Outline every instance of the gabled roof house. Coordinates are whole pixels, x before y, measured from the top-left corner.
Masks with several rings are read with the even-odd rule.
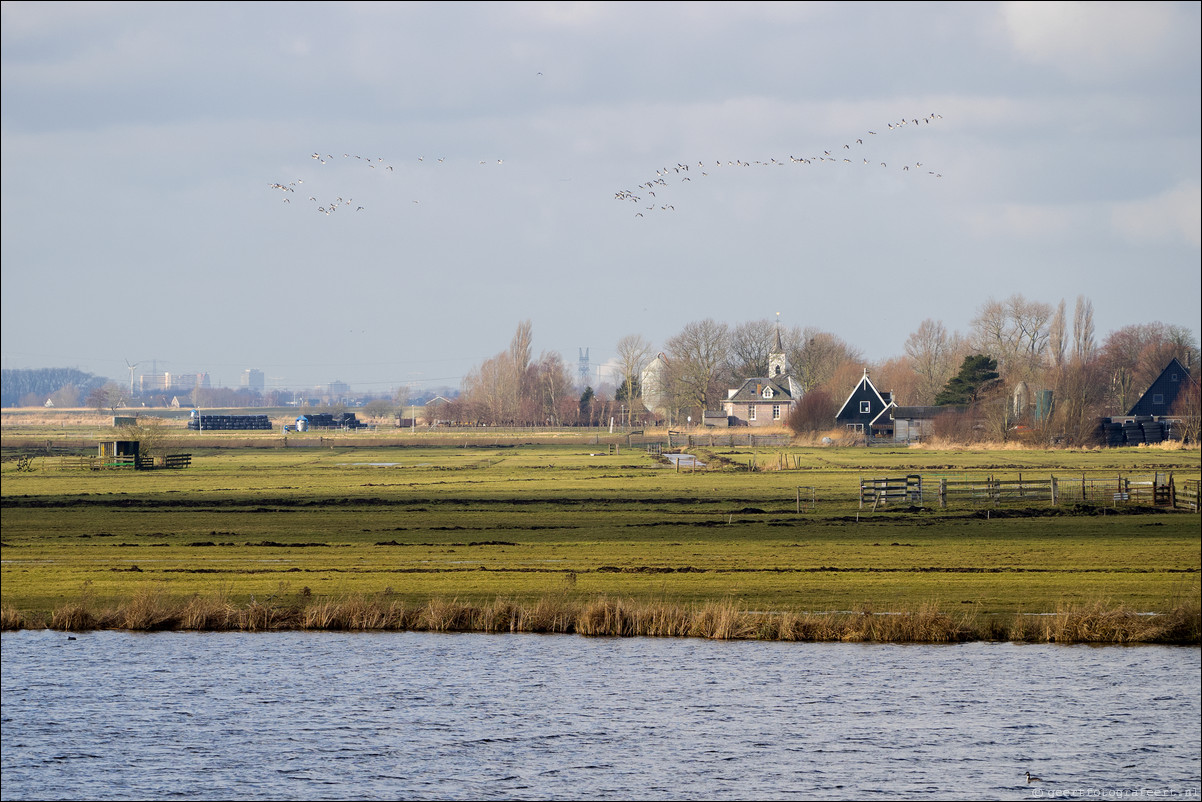
[[[772,351],[769,355],[769,376],[748,378],[737,388],[730,389],[722,405],[728,420],[733,425],[761,426],[781,425],[791,409],[801,398],[804,393],[802,386],[791,376],[778,326]]]
[[[863,432],[870,436],[893,436],[893,422],[888,413],[895,406],[891,392],[879,392],[870,379],[866,368],[861,379],[846,400],[836,416],[836,424],[851,430]]]
[[[1190,371],[1178,359],[1173,358],[1160,375],[1128,412],[1127,416],[1164,416],[1172,413],[1172,409],[1180,391],[1190,383],[1191,379]]]

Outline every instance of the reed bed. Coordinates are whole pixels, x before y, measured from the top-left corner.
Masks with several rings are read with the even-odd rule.
[[[433,598],[422,604],[408,604],[385,593],[328,598],[299,597],[234,604],[224,595],[173,600],[149,590],[114,608],[98,608],[84,598],[57,607],[46,619],[35,619],[10,606],[3,607],[2,619],[5,630],[44,628],[68,631],[111,629],[134,631],[400,631],[574,634],[603,637],[690,637],[723,640],[761,640],[802,642],[955,643],[974,641],[1014,641],[1040,643],[1147,644],[1198,645],[1202,642],[1202,607],[1188,600],[1167,613],[1152,615],[1101,602],[1063,607],[1048,615],[1020,615],[1007,622],[994,617],[979,619],[972,612],[951,614],[930,603],[910,612],[879,612],[866,608],[848,612],[746,611],[732,599],[695,605],[640,601],[611,597],[579,598],[557,593],[527,604],[499,598],[480,605],[449,598]]]

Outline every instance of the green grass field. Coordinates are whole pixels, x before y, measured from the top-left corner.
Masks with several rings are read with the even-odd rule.
[[[706,467],[682,470],[640,449],[597,443],[531,444],[494,435],[491,443],[417,438],[411,445],[369,446],[351,436],[323,439],[319,447],[211,448],[213,441],[182,435],[171,447],[194,454],[192,467],[183,470],[125,471],[58,470],[55,457],[34,458],[29,472],[4,462],[2,495],[3,553],[0,590],[7,621],[44,622],[63,606],[86,604],[96,610],[115,609],[147,596],[179,605],[194,597],[219,598],[241,606],[264,600],[300,606],[370,596],[416,607],[442,599],[477,605],[614,598],[633,604],[691,607],[724,603],[740,610],[796,614],[907,613],[923,609],[950,615],[1002,618],[1083,608],[1159,613],[1199,606],[1202,541],[1198,514],[1132,504],[964,501],[941,509],[934,501],[872,509],[859,504],[860,479],[919,473],[928,487],[942,477],[1069,477],[1093,479],[1161,473],[1178,480],[1199,478],[1198,450],[1120,449],[1093,451],[929,451],[916,449],[703,447],[692,450]]]

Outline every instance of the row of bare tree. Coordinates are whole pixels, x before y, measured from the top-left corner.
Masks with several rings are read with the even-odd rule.
[[[1097,341],[1091,300],[1078,296],[1070,316],[1066,301],[1054,306],[1016,294],[1003,300],[990,299],[981,306],[969,333],[949,332],[941,322],[928,318],[906,339],[900,356],[869,365],[861,350],[834,334],[811,327],[783,327],[769,319],[731,325],[710,318],[689,323],[657,349],[638,333],[624,336],[616,344],[617,387],[579,388],[560,354],[546,351],[533,359],[531,321],[520,322],[508,349],[485,361],[465,378],[459,398],[444,413],[451,421],[501,425],[598,425],[616,418],[628,424],[649,420],[639,380],[646,365],[660,353],[667,367],[658,390],[666,396],[667,423],[700,420],[702,411],[718,409],[728,390],[747,378],[767,376],[778,334],[793,378],[806,393],[794,414],[809,418],[814,429],[829,428],[839,406],[867,368],[877,388],[891,391],[896,402],[908,406],[931,405],[968,356],[981,353],[995,359],[1000,378],[992,394],[1000,397],[1023,381],[1032,391],[1052,390],[1061,427],[1068,433],[1093,427],[1101,415],[1123,415],[1174,357],[1192,370],[1198,362],[1198,341],[1190,328],[1158,322],[1126,326]]]

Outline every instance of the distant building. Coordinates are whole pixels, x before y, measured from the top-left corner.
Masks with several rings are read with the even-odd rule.
[[[953,411],[958,408],[947,406],[911,406],[905,407],[893,405],[890,409],[889,416],[893,422],[894,434],[894,440],[898,442],[916,442],[930,437],[934,432],[935,420],[940,415]]]
[[[178,392],[186,392],[198,388],[210,388],[210,378],[207,372],[181,374],[173,374],[169,372],[142,374],[139,378],[139,394],[173,391]]]
[[[164,392],[171,389],[171,378],[169,373],[153,373],[143,374],[138,377],[139,387],[139,393],[142,394],[157,392]]]
[[[836,416],[836,425],[841,426],[853,431],[861,432],[870,437],[893,437],[893,422],[888,413],[894,405],[891,392],[879,392],[870,379],[866,368],[861,379],[853,390]]]
[[[769,376],[746,378],[741,386],[729,390],[727,399],[723,403],[723,409],[731,425],[762,426],[782,425],[789,412],[798,402],[804,394],[803,387],[791,376],[778,325],[773,350],[769,355]]]
[[[1173,407],[1182,388],[1188,386],[1191,381],[1190,371],[1178,359],[1173,358],[1160,375],[1127,413],[1128,416],[1163,416],[1171,414]]]
[[[184,374],[167,374],[170,379],[170,389],[177,391],[188,391],[199,388],[203,389],[207,389],[211,386],[208,372],[193,373]]]
[[[640,387],[643,405],[657,417],[665,417],[669,414],[670,398],[668,390],[669,366],[665,355],[661,352],[643,369],[640,375]]]
[[[255,391],[262,392],[265,386],[265,377],[263,371],[256,369],[248,369],[243,371],[240,380],[240,387]]]

